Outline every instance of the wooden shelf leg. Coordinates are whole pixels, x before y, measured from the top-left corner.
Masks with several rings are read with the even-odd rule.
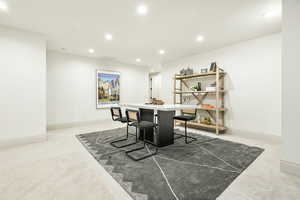
[[[220,115],[219,110],[220,104],[219,106],[220,102],[219,104],[220,98],[219,100],[220,96],[220,85],[219,78],[220,76],[219,71],[219,67],[217,67],[216,70],[216,133],[218,136],[219,132],[219,121],[220,121],[219,119]]]

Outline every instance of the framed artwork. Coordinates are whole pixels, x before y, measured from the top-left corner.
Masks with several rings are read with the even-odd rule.
[[[217,65],[216,62],[212,62],[210,68],[210,72],[216,72]]]
[[[103,71],[97,70],[96,74],[97,86],[97,97],[96,101],[97,103],[96,107],[99,108],[105,108],[109,107],[114,106],[120,102],[120,73],[118,72]]]

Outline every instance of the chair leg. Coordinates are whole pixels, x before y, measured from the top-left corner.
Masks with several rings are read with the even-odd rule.
[[[185,143],[187,143],[187,121],[185,121]]]
[[[126,155],[131,159],[135,161],[139,161],[147,158],[157,154],[158,150],[156,146],[155,152],[151,153],[149,153],[141,157],[139,157],[137,158],[129,154],[132,152],[138,151],[146,148],[146,144],[147,146],[145,139],[145,129],[143,129],[143,146],[138,148],[133,149],[128,151],[125,151]]]
[[[128,140],[129,136],[128,125],[127,123],[126,137],[125,139],[121,139],[110,142],[110,143],[113,147],[120,148],[121,148],[133,145],[138,143],[137,138],[137,129],[136,132],[136,141],[131,143],[126,144],[119,146],[115,144],[122,141],[124,141]]]
[[[129,137],[128,124],[127,122],[126,130],[127,138]]]
[[[136,126],[136,141],[138,141],[138,128]]]
[[[185,143],[188,144],[192,142],[197,140],[197,138],[190,136],[187,135],[187,121],[185,121],[185,126],[184,124],[185,128],[184,135],[175,133],[175,134],[181,136],[173,139],[178,139],[184,137],[185,139]],[[192,140],[188,141],[188,139],[189,138]]]

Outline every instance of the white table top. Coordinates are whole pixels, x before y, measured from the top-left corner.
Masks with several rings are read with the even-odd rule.
[[[149,104],[135,103],[121,103],[120,106],[122,107],[137,108],[141,108],[157,110],[169,111],[178,110],[183,110],[194,109],[199,108],[199,105],[190,105],[174,104],[156,105]]]

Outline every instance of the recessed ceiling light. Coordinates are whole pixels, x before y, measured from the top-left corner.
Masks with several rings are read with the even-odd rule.
[[[205,38],[201,35],[198,35],[196,39],[197,42],[202,42],[204,39]]]
[[[89,49],[89,53],[93,54],[95,51],[94,49]]]
[[[271,18],[275,17],[280,16],[281,11],[277,10],[269,10],[268,12],[264,13],[264,15],[263,16],[268,19]]]
[[[141,62],[141,60],[142,59],[138,58],[137,57],[136,62]]]
[[[165,53],[165,50],[161,49],[160,51],[159,49],[159,54],[162,55],[166,54]]]
[[[7,11],[8,9],[7,3],[4,1],[0,0],[0,10]]]
[[[137,8],[137,13],[140,15],[146,15],[148,12],[148,7],[145,5],[139,5]]]
[[[112,40],[112,34],[108,33],[106,34],[105,35],[105,39],[108,40]]]

